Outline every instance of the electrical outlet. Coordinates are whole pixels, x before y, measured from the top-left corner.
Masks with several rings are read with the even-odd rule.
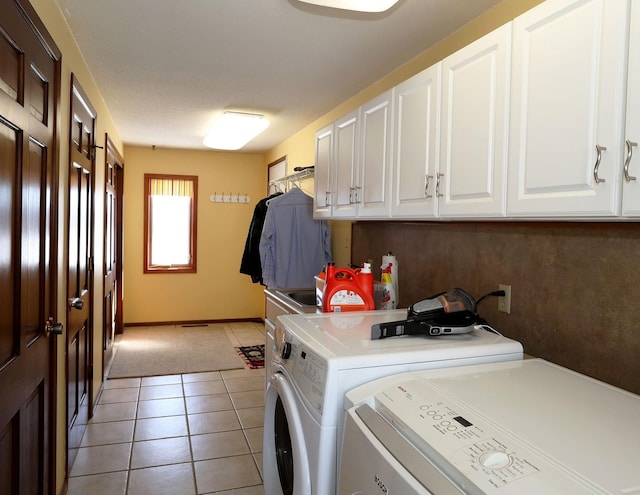
[[[503,312],[510,314],[511,304],[511,286],[509,285],[499,284],[499,290],[503,290],[505,292],[505,296],[499,297],[498,300],[498,311]]]

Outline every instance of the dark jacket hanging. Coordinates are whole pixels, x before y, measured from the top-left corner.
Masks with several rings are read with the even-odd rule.
[[[250,225],[241,262],[240,273],[246,274],[250,276],[253,283],[258,283],[263,284],[262,275],[262,271],[259,248],[260,239],[268,207],[268,201],[282,194],[283,193],[276,193],[259,201],[256,205]]]

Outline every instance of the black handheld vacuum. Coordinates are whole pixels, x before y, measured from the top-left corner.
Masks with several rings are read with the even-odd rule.
[[[406,320],[374,324],[371,330],[371,340],[404,335],[428,335],[433,336],[470,333],[476,325],[486,323],[477,313],[477,303],[473,297],[463,289],[455,288],[446,292],[440,293],[415,303],[409,307]],[[505,295],[501,290],[484,295],[480,300],[489,295]]]

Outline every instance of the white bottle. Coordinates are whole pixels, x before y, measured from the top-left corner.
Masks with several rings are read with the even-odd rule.
[[[383,293],[381,305],[380,309],[385,310],[396,309],[396,295],[395,290],[391,276],[392,265],[390,262],[386,267],[382,267],[381,281],[383,285]]]
[[[382,261],[381,270],[386,268],[391,262],[391,279],[393,283],[395,293],[396,303],[399,299],[398,274],[398,262],[396,257],[389,251],[387,254],[382,257]]]

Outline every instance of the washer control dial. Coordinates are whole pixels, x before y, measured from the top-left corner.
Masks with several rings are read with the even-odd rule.
[[[500,451],[488,451],[480,455],[478,462],[484,467],[488,469],[503,469],[507,467],[511,464],[512,460],[509,455],[504,452]]]

